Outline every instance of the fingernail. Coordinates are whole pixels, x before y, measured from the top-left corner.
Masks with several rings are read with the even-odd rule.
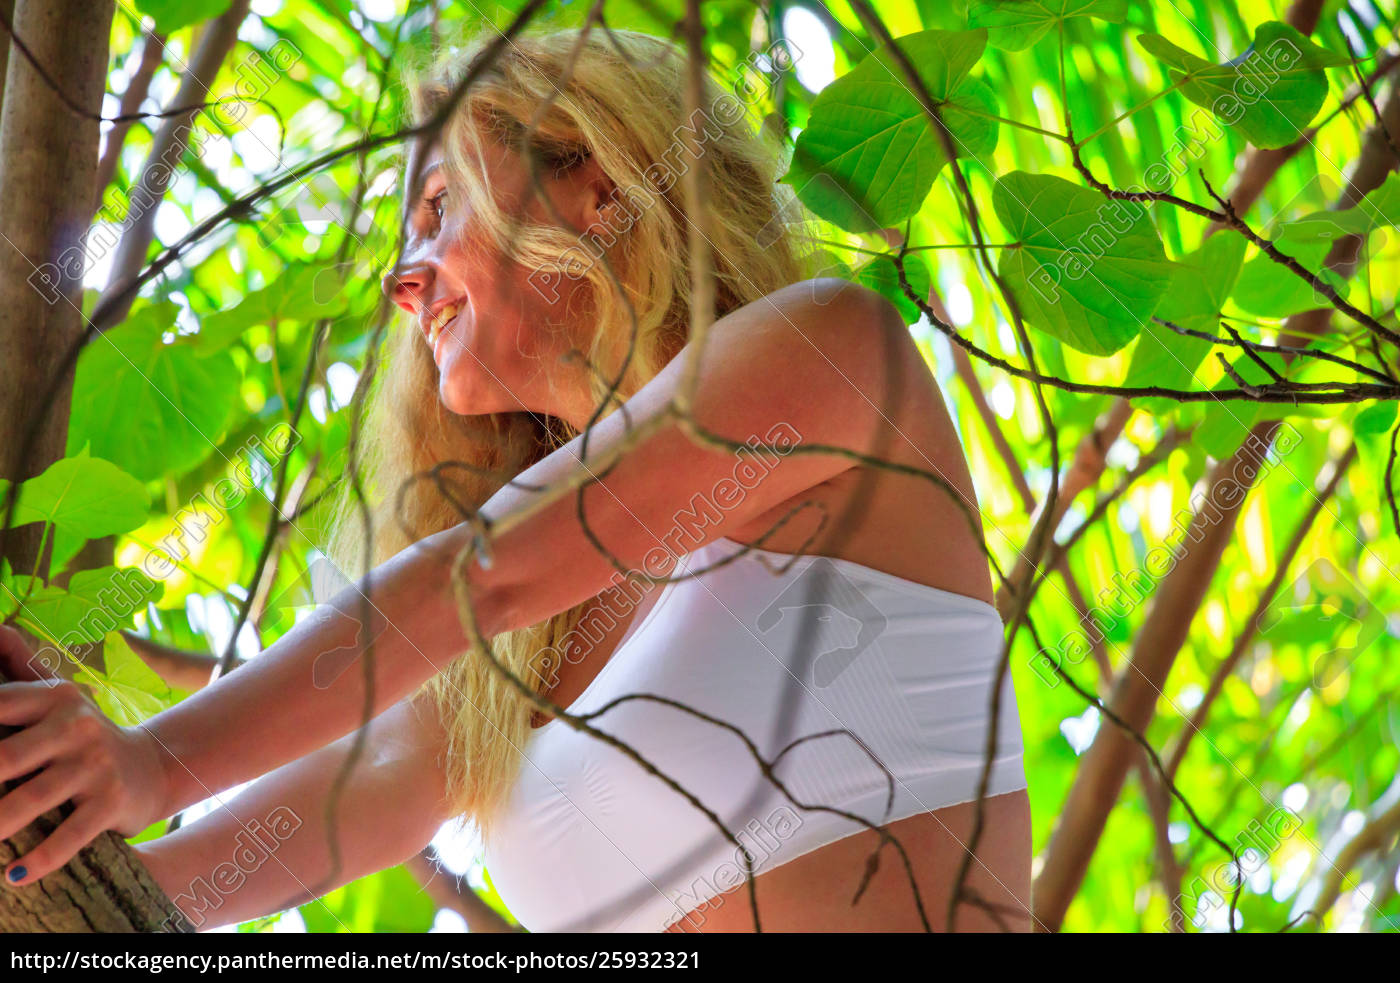
[[[8,877],[11,882],[17,883],[25,878],[27,874],[27,870],[24,866],[20,865],[12,868],[8,873]]]

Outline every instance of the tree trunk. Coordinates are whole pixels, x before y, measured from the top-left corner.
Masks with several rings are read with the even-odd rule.
[[[1204,498],[1181,541],[1182,549],[1152,595],[1150,611],[1136,634],[1131,660],[1120,674],[1106,704],[1133,729],[1143,734],[1152,718],[1161,690],[1232,535],[1236,520],[1279,425],[1278,420],[1258,424],[1234,455],[1214,466]],[[1120,729],[1105,720],[1084,757],[1044,855],[1045,862],[1035,883],[1034,906],[1037,923],[1057,931],[1083,878],[1139,746]]]
[[[50,405],[41,405],[66,352],[81,334],[82,241],[90,220],[99,137],[97,117],[104,87],[113,3],[90,0],[20,0],[10,23],[63,93],[61,97],[15,48],[9,61],[0,116],[0,244],[0,362],[6,373],[0,389],[0,432],[9,436],[0,448],[0,476],[19,482],[38,473],[64,455],[73,375],[70,371]],[[34,569],[39,541],[39,524],[3,534],[3,553],[19,571]],[[18,460],[22,440],[37,413],[43,416],[42,428],[28,461]],[[66,106],[64,96],[90,115],[80,116]]]
[[[8,242],[0,245],[0,364],[6,368],[0,391],[0,432],[10,436],[0,451],[0,475],[20,481],[39,472],[64,454],[72,383],[71,373],[49,405],[40,405],[63,356],[81,333],[82,240],[92,213],[99,132],[97,119],[105,79],[113,4],[110,0],[0,0],[0,10],[63,94],[57,93],[17,50],[8,60],[0,109],[0,231]],[[105,833],[64,867],[25,889],[0,889],[0,933],[35,931],[70,932],[194,931],[116,834]],[[0,864],[33,849],[73,810],[69,804],[46,814],[25,830],[0,843]],[[5,536],[4,552],[21,570],[34,567],[38,546],[37,525]],[[43,428],[29,460],[19,460],[19,441],[37,415],[43,415]],[[64,99],[84,109],[83,116],[69,109]]]

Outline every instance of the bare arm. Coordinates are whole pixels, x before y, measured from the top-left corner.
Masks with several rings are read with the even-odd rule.
[[[374,638],[372,712],[376,714],[406,696],[469,647],[451,584],[453,559],[473,535],[465,523],[420,541],[380,566],[244,667],[148,722],[149,731],[166,753],[170,811],[308,753],[355,728],[366,713],[365,663],[354,665],[321,690],[313,682],[321,654],[353,649],[365,606],[369,637]],[[881,323],[882,300],[844,285],[821,308],[810,305],[810,287],[793,288],[786,311],[753,304],[715,324],[693,413],[706,428],[741,441],[780,429],[810,443],[868,447],[876,412],[851,386],[875,388],[886,369],[849,358],[842,367],[796,332],[825,341],[827,349],[859,345],[883,330],[908,335],[897,314]],[[610,585],[617,571],[592,543],[578,519],[576,495],[563,495],[493,539],[490,570],[472,564],[468,572],[473,608],[484,637],[533,624],[593,597]],[[699,445],[671,422],[629,451],[609,474],[584,493],[590,529],[624,564],[656,574],[646,559],[697,493],[708,493],[735,471],[732,452]],[[822,454],[785,457],[759,485],[681,550],[694,549],[850,466],[850,459]],[[663,415],[677,390],[688,353],[684,351],[626,404],[635,424]],[[524,472],[518,486],[546,487],[579,472],[580,437]],[[615,412],[594,426],[589,442],[591,468],[626,440],[626,419]],[[485,503],[483,513],[496,520],[530,504],[536,493],[508,486]],[[246,728],[247,721],[298,720],[296,728]],[[230,756],[215,735],[236,735],[240,753]]]
[[[331,792],[356,739],[352,734],[264,777],[213,812],[167,836],[136,846],[137,852],[165,892],[198,929],[245,921],[299,905],[353,880],[405,861],[423,848],[449,817],[445,802],[445,735],[430,700],[398,703],[370,724],[364,750],[339,799],[335,837],[340,849],[338,868],[332,862],[327,811]]]
[[[50,766],[0,801],[0,836],[6,836],[69,797],[79,806],[65,824],[25,859],[25,884],[60,865],[104,828],[133,834],[161,816],[317,750],[403,699],[469,647],[450,580],[454,559],[469,541],[473,531],[464,524],[420,541],[377,568],[242,668],[133,730],[112,732],[68,691],[58,712],[52,690],[40,682],[0,687],[0,722],[28,728],[0,743],[0,781]],[[868,449],[880,424],[884,391],[926,371],[895,308],[868,291],[835,280],[797,284],[728,315],[711,328],[692,412],[701,427],[736,441],[773,441],[775,432],[802,443]],[[649,559],[694,500],[732,482],[735,454],[697,443],[668,415],[692,353],[689,347],[626,403],[634,424],[660,423],[584,496],[591,530],[625,566],[663,575]],[[473,611],[484,637],[535,623],[595,596],[614,582],[617,571],[597,549],[577,517],[577,495],[561,495],[512,525],[507,517],[532,503],[535,493],[507,486],[481,510],[503,527],[492,539],[493,565],[466,571]],[[702,524],[672,550],[685,553],[726,534],[853,465],[847,455],[789,454],[715,521]],[[580,437],[521,474],[520,484],[545,487],[579,473]],[[625,414],[612,412],[589,435],[589,467],[595,470],[627,440]],[[355,650],[365,610],[366,637],[374,639],[373,655],[326,681],[324,655]],[[871,358],[893,338],[908,358]]]

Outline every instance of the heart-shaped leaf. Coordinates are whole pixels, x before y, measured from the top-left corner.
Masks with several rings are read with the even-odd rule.
[[[899,62],[887,45],[863,60],[854,70],[824,88],[814,101],[808,124],[797,139],[790,168],[781,180],[793,186],[804,203],[821,217],[856,233],[891,226],[917,212],[947,160],[939,134],[913,91]],[[997,139],[997,103],[989,86],[968,74],[985,50],[986,31],[954,32],[931,30],[899,38],[895,43],[915,67],[952,138],[957,157],[985,158],[995,150]]]
[[[1239,276],[1247,241],[1236,235],[1218,235],[1210,237],[1198,250],[1180,259],[1154,316],[1185,328],[1214,336],[1218,334],[1221,311]],[[1210,341],[1183,335],[1149,318],[1136,345],[1124,385],[1133,387],[1150,385],[1178,389],[1200,388],[1195,372],[1213,345]]]
[[[134,0],[137,9],[151,16],[155,22],[154,28],[159,33],[167,35],[188,25],[220,16],[230,6],[230,0]]]
[[[1235,127],[1248,141],[1261,148],[1280,148],[1296,141],[1321,107],[1329,90],[1324,68],[1348,65],[1350,60],[1318,46],[1286,23],[1270,21],[1260,25],[1249,48],[1240,57],[1219,65],[1186,51],[1158,34],[1141,34],[1138,39],[1143,48],[1176,71],[1168,73],[1188,100],[1210,111],[1219,121]]]
[[[86,447],[78,455],[60,459],[39,475],[21,483],[15,510],[14,525],[41,521],[52,523],[57,529],[81,541],[129,531],[145,523],[150,504],[149,494],[141,483],[109,461],[89,456]],[[0,498],[8,490],[9,482],[0,478]]]
[[[162,336],[174,326],[177,307],[170,302],[142,308],[124,323],[93,340],[83,351],[77,365],[69,439],[69,452],[89,441],[94,456],[109,460],[143,481],[166,475],[178,475],[208,455],[222,435],[238,394],[239,374],[231,356],[225,351],[202,357],[190,344],[166,344]]]
[[[1077,350],[1094,355],[1113,354],[1135,338],[1154,311],[1172,275],[1160,239],[1144,208],[1136,202],[1105,199],[1101,194],[1054,176],[1016,171],[999,178],[993,191],[993,207],[1014,243],[1000,255],[998,267],[1027,321]]]
[[[164,587],[135,568],[106,567],[74,573],[66,590],[52,585],[35,589],[26,599],[14,616],[38,635],[54,638],[68,648],[101,640],[107,633],[131,625],[134,614],[161,595]]]
[[[906,294],[899,280],[899,271],[892,257],[882,255],[872,258],[854,271],[853,279],[880,293],[898,308],[906,323],[911,324],[919,320],[922,312],[917,303]],[[926,263],[915,256],[906,255],[903,262],[905,277],[913,293],[922,301],[927,301],[930,285],[930,274]]]
[[[1282,318],[1307,310],[1331,305],[1330,300],[1315,290],[1309,283],[1262,252],[1245,263],[1231,297],[1232,301],[1242,309],[1258,316]],[[1315,271],[1343,297],[1348,295],[1348,285],[1337,273],[1322,266],[1330,245],[1326,239],[1317,237],[1295,238],[1291,235],[1281,235],[1273,241],[1280,252],[1295,259],[1306,269]]]
[[[114,631],[104,637],[103,655],[106,671],[99,672],[88,666],[80,667],[74,680],[89,685],[94,699],[109,717],[122,726],[134,726],[174,704],[188,694],[172,689],[136,655],[121,634]]]
[[[281,320],[309,321],[337,316],[347,308],[348,298],[341,282],[343,274],[331,266],[299,265],[288,268],[269,285],[248,295],[235,306],[203,318],[198,335],[186,339],[203,355],[224,349],[244,332],[255,325],[269,325]]]

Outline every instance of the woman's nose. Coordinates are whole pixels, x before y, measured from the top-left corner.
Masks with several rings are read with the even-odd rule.
[[[382,280],[382,286],[385,293],[395,304],[410,314],[418,314],[427,304],[431,291],[433,274],[429,266],[422,263],[400,264],[385,274]]]

